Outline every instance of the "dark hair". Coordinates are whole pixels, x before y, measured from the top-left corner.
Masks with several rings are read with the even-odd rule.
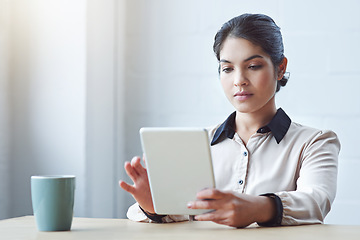
[[[230,20],[224,24],[215,36],[213,50],[218,60],[220,61],[220,51],[225,40],[229,37],[234,37],[246,39],[256,45],[262,47],[263,51],[269,55],[273,64],[276,69],[282,62],[284,58],[284,50],[282,36],[279,28],[276,24],[273,19],[268,16],[261,14],[243,14]],[[276,92],[278,92],[281,86],[285,86],[290,76],[285,75],[281,80],[277,81],[277,87]]]

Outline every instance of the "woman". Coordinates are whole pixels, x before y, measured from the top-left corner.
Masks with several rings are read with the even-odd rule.
[[[337,160],[340,148],[340,144],[335,133],[331,131],[323,131],[303,126],[293,122],[281,108],[277,109],[275,103],[275,93],[287,84],[286,70],[287,64],[280,29],[270,17],[260,14],[243,14],[225,23],[216,35],[213,49],[219,62],[219,70],[220,80],[226,96],[235,109],[225,122],[209,129],[215,177],[217,189],[206,189],[197,193],[197,200],[188,204],[188,208],[197,209],[216,209],[214,211],[194,217],[199,221],[210,221],[234,227],[244,227],[255,222],[264,226],[292,225],[322,223],[335,197],[337,177]],[[120,186],[133,195],[137,202],[128,210],[128,217],[133,220],[144,221],[168,222],[185,220],[188,216],[159,216],[154,213],[146,170],[140,163],[140,158],[136,157],[125,164],[126,172],[134,182],[132,186],[120,180]]]

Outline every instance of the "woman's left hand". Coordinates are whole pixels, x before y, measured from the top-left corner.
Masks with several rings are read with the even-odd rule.
[[[194,209],[214,209],[211,212],[195,216],[195,219],[199,221],[212,221],[216,223],[236,227],[245,227],[255,222],[266,222],[272,219],[275,214],[275,205],[272,199],[264,196],[254,196],[246,194],[237,194],[230,192],[223,192],[216,189],[205,189],[197,193],[197,200],[189,203],[187,208]]]

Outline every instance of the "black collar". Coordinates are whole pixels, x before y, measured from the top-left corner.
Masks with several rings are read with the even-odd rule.
[[[270,123],[265,126],[260,128],[256,133],[263,133],[272,132],[273,135],[278,144],[279,144],[287,132],[291,124],[291,120],[285,112],[280,108],[279,108]],[[212,140],[211,145],[214,145],[222,141],[226,138],[233,139],[235,132],[235,122],[236,112],[233,112],[219,127],[216,131]]]

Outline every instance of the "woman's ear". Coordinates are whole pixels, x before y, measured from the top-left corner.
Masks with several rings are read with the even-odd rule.
[[[281,63],[278,68],[278,76],[277,80],[281,80],[283,77],[286,71],[287,65],[287,59],[288,58],[284,57]]]

